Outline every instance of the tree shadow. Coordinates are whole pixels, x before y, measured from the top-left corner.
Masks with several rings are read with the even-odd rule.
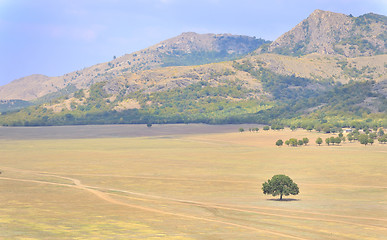
[[[288,198],[284,198],[281,200],[277,198],[273,199],[275,198],[271,199],[267,199],[267,201],[272,201],[285,202],[296,201],[300,201],[300,199]]]

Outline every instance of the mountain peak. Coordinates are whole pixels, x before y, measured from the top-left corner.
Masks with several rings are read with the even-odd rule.
[[[291,30],[278,38],[268,47],[267,51],[280,54],[298,56],[313,53],[336,55],[343,55],[347,57],[368,56],[385,53],[387,48],[387,30],[387,17],[374,14],[366,14],[356,18],[344,14],[325,11],[317,9],[304,20],[297,25]]]
[[[329,11],[318,9],[314,10],[309,16],[310,17],[317,17],[321,18],[322,16],[337,15],[344,15],[346,14],[338,13],[337,13]]]
[[[314,10],[309,16],[311,17],[312,16],[320,16],[329,12],[330,11],[326,11],[319,9]]]
[[[317,9],[313,11],[304,21],[323,21],[327,19],[338,20],[350,18],[350,17],[346,15],[341,13],[337,13],[329,11],[321,10],[322,9]]]
[[[184,32],[179,35],[177,36],[194,36],[201,35],[195,32]]]

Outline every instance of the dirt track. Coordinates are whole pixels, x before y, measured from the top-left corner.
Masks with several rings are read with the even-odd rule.
[[[207,218],[199,217],[191,215],[181,214],[169,212],[141,206],[125,203],[117,200],[110,197],[106,194],[100,191],[93,189],[88,186],[83,185],[79,180],[60,176],[53,175],[49,175],[45,174],[47,176],[55,176],[61,178],[67,179],[73,181],[75,185],[64,184],[33,180],[2,177],[0,179],[6,180],[27,182],[34,183],[55,185],[58,186],[64,186],[71,187],[84,190],[89,192],[95,195],[101,199],[108,202],[112,204],[128,207],[159,214],[168,215],[179,217],[210,222],[218,223],[224,225],[232,226],[238,228],[255,231],[263,233],[266,233],[282,237],[290,238],[291,239],[308,240],[308,239],[281,233],[247,226],[230,222]]]
[[[27,173],[43,176],[47,176],[69,180],[74,184],[67,184],[36,180],[11,178],[5,177],[0,177],[0,179],[5,180],[18,181],[53,185],[70,187],[84,190],[93,194],[103,200],[113,204],[133,208],[158,214],[169,215],[184,218],[212,222],[258,232],[271,234],[292,239],[305,239],[305,238],[258,228],[217,219],[207,218],[191,215],[170,212],[153,208],[126,203],[111,197],[116,197],[133,199],[141,201],[149,201],[159,203],[165,201],[171,202],[178,204],[188,205],[212,209],[242,212],[275,217],[314,221],[318,221],[342,224],[347,225],[353,225],[368,228],[387,229],[384,225],[380,226],[369,224],[358,223],[349,221],[339,220],[336,218],[355,219],[382,222],[387,222],[387,219],[331,214],[315,212],[305,211],[289,210],[276,208],[236,205],[194,201],[158,196],[119,189],[105,188],[87,185],[82,184],[79,179],[58,175],[57,173],[39,172],[10,168],[2,168],[11,171]],[[133,197],[122,195],[115,193],[109,193],[109,191],[119,192],[137,196]],[[291,214],[306,214],[310,216],[297,216],[282,213],[287,212]],[[281,211],[281,214],[278,213],[264,212],[265,210],[274,211]],[[176,180],[176,178],[160,178],[163,179]],[[246,181],[235,181],[239,183]],[[195,181],[193,178],[189,181]]]

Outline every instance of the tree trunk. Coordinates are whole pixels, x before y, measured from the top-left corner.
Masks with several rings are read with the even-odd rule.
[[[280,196],[280,200],[282,200],[282,198],[283,194],[281,192]]]

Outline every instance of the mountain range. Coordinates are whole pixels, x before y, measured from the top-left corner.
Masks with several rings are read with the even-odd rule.
[[[116,78],[121,75],[169,66],[194,65],[230,60],[247,54],[258,48],[261,45],[269,42],[262,39],[257,39],[253,37],[231,35],[229,34],[200,34],[188,32],[150,47],[146,49],[122,56],[105,63],[97,64],[87,68],[69,73],[58,77],[48,77],[44,75],[33,75],[18,79],[4,86],[0,87],[0,100],[7,100],[16,99],[30,101],[62,90],[67,88],[72,89],[85,89],[94,83],[105,81],[109,81]]]
[[[329,124],[333,126],[345,126],[353,124],[387,125],[386,111],[387,107],[387,17],[371,13],[356,17],[320,10],[316,10],[305,20],[272,42],[252,37],[227,34],[200,34],[188,32],[145,49],[118,57],[108,62],[99,64],[57,77],[34,75],[16,80],[0,88],[0,122],[4,125],[50,125],[104,123],[158,123],[191,122],[222,123],[249,122],[307,125]]]

